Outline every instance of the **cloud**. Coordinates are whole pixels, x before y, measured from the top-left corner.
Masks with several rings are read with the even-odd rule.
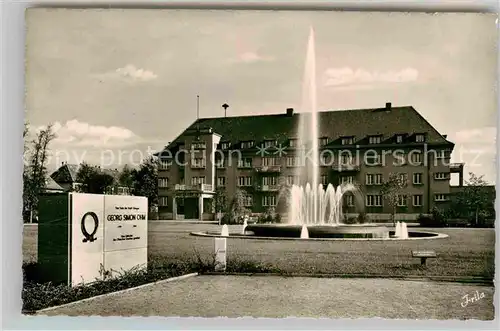
[[[116,148],[134,145],[142,141],[142,139],[129,129],[121,127],[111,126],[108,127],[104,126],[94,125],[73,119],[63,124],[56,122],[53,125],[53,132],[57,135],[52,144],[58,146],[104,148]],[[36,128],[35,132],[38,132],[46,126]]]
[[[237,58],[233,61],[235,62],[246,63],[265,62],[272,61],[275,59],[274,58],[260,55],[258,53],[254,52],[243,52],[245,53],[240,53]]]
[[[497,131],[496,127],[480,127],[482,128],[477,128],[459,131],[452,135],[456,143],[492,143],[494,144],[496,140]]]
[[[133,65],[129,64],[124,67],[119,68],[111,72],[96,75],[101,82],[108,79],[117,79],[124,80],[130,82],[145,82],[157,79],[158,77],[154,72],[145,69],[137,68]]]
[[[350,89],[364,89],[371,88],[379,84],[390,84],[416,81],[419,75],[418,70],[411,68],[407,68],[397,71],[387,71],[383,72],[375,71],[370,71],[363,69],[357,69],[355,70],[349,67],[344,67],[342,68],[330,68],[325,71],[324,76],[324,85],[337,88]]]

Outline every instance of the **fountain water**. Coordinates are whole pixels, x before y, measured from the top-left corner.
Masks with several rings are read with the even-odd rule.
[[[300,237],[302,239],[309,239],[309,233],[306,225],[305,224],[303,225],[302,226]]]
[[[241,234],[244,235],[245,233],[246,228],[248,224],[246,219],[245,219],[242,227],[242,231]]]
[[[399,221],[396,223],[395,232],[395,236],[396,238],[400,238],[401,237],[401,233],[402,227],[401,229],[401,224]]]
[[[301,182],[307,182],[306,187],[292,185],[289,209],[289,223],[299,225],[305,224],[310,225],[314,224],[321,225],[340,225],[342,220],[342,196],[347,192],[353,192],[357,198],[361,194],[354,185],[348,184],[335,187],[329,183],[325,191],[322,184],[318,184],[319,176],[319,130],[316,87],[316,64],[314,31],[311,26],[308,42],[304,75],[302,102],[302,112],[299,118],[298,137],[298,145],[304,149],[301,158],[303,167],[297,167],[297,175]]]
[[[222,227],[221,232],[221,236],[224,237],[228,237],[229,235],[229,231],[227,223],[226,225],[225,223]]]

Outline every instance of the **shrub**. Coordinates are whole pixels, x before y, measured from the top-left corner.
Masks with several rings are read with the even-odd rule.
[[[344,219],[343,223],[346,224],[357,224],[358,220],[357,217],[351,216],[352,217],[348,217],[344,218]]]
[[[357,221],[360,225],[361,224],[368,223],[370,220],[368,215],[364,212],[361,212],[358,214]]]

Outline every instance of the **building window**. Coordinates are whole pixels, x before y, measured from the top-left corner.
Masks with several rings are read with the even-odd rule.
[[[342,154],[341,157],[341,165],[351,165],[353,164],[353,160],[352,155],[348,154]]]
[[[418,143],[426,142],[425,141],[425,135],[423,134],[417,134],[415,137],[415,141]]]
[[[191,144],[192,149],[206,149],[206,143],[204,142],[196,142]]]
[[[170,160],[160,159],[159,164],[159,169],[162,170],[168,170],[171,165],[172,165],[172,161]]]
[[[341,139],[341,144],[344,145],[352,145],[354,142],[354,138],[352,137],[345,137]]]
[[[366,164],[369,166],[380,165],[382,164],[381,155],[379,154],[374,154],[370,155],[365,155]]]
[[[252,166],[252,158],[243,158],[238,160],[238,167],[241,168],[251,168]]]
[[[158,187],[163,188],[164,188],[168,187],[168,178],[158,178]]]
[[[328,176],[326,175],[321,175],[320,180],[322,185],[328,185]]]
[[[397,200],[397,206],[400,207],[406,207],[407,205],[407,195],[398,195]]]
[[[435,201],[439,202],[443,201],[447,201],[447,197],[446,194],[435,194]]]
[[[159,197],[159,206],[163,207],[167,207],[168,205],[168,197],[162,196],[163,197]]]
[[[217,180],[217,186],[220,187],[224,187],[226,184],[226,177],[220,176],[222,177],[218,177]]]
[[[436,152],[436,159],[446,159],[447,157],[447,151],[445,150],[440,150]]]
[[[194,168],[205,168],[206,163],[205,158],[201,157],[202,158],[193,158],[192,161],[192,165],[190,165]]]
[[[398,179],[401,185],[407,185],[408,179],[408,175],[405,173],[399,173],[398,175]]]
[[[414,195],[413,198],[413,206],[417,206],[418,207],[422,206],[422,195]]]
[[[300,161],[299,157],[295,156],[291,157],[287,157],[287,167],[295,167],[299,165]]]
[[[241,143],[241,148],[244,149],[248,149],[253,147],[254,145],[254,141],[246,141]]]
[[[329,138],[327,137],[321,137],[323,138],[319,138],[319,144],[320,146],[324,146],[328,144],[329,140]]]
[[[277,166],[279,164],[278,159],[279,158],[271,157],[266,157],[262,158],[262,166]]]
[[[263,196],[262,199],[262,205],[265,206],[276,206],[276,196],[272,195],[268,196]]]
[[[251,186],[252,184],[252,177],[248,176],[241,176],[239,177],[238,178],[238,186]]]
[[[396,143],[402,143],[403,141],[404,136],[402,135],[397,135],[396,138]]]
[[[222,150],[226,150],[230,148],[231,144],[230,142],[222,142],[221,144],[221,148]]]
[[[217,168],[224,168],[225,166],[225,159],[223,158],[220,158],[216,159],[215,163]]]
[[[191,183],[193,186],[205,184],[205,176],[198,176],[196,177],[192,177],[191,179]]]
[[[354,180],[354,176],[342,176],[341,179],[341,184],[353,184]]]
[[[370,136],[369,139],[369,144],[380,144],[381,142],[381,136]]]
[[[262,180],[262,185],[267,186],[273,186],[277,185],[277,177],[275,176],[269,176],[267,177],[263,177]]]
[[[434,175],[434,179],[437,180],[446,180],[448,178],[448,174],[444,172],[438,172],[440,173],[435,173]]]
[[[349,195],[346,195],[345,201],[348,207],[353,207],[354,205],[354,196],[351,194],[347,194]]]
[[[413,176],[413,184],[418,184],[416,185],[422,184],[422,175],[424,174],[420,173],[414,173]]]
[[[289,146],[292,147],[297,147],[297,139],[290,139],[289,142]]]
[[[320,165],[323,166],[327,166],[332,164],[333,159],[333,155],[323,154],[323,152],[320,156]]]
[[[366,177],[366,185],[381,185],[382,183],[382,174],[367,174]]]
[[[253,196],[251,195],[247,195],[243,197],[243,203],[245,207],[249,207],[253,206]]]
[[[406,161],[407,155],[403,153],[396,153],[398,154],[394,155],[395,159],[394,165],[397,166],[402,166],[406,164]]]
[[[411,160],[413,164],[413,165],[417,165],[421,163],[422,161],[422,153],[420,152],[412,152],[411,155]]]
[[[266,148],[275,147],[277,144],[276,140],[267,140],[263,142],[263,147]]]
[[[366,198],[366,206],[371,207],[381,207],[382,205],[382,196],[380,195],[367,195]]]
[[[286,181],[287,185],[294,185],[298,184],[298,176],[296,176],[288,175]]]

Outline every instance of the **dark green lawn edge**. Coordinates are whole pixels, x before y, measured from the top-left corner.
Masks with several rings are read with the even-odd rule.
[[[257,273],[245,272],[206,272],[200,275],[250,276],[257,276],[292,277],[326,278],[366,278],[371,279],[375,278],[388,279],[393,279],[413,281],[413,280],[422,281],[449,282],[453,282],[469,284],[475,284],[494,285],[494,279],[482,277],[475,277],[459,276],[455,277],[451,276],[435,276],[431,275],[427,276],[399,275],[375,274],[343,274],[321,273],[300,273],[278,272]]]

